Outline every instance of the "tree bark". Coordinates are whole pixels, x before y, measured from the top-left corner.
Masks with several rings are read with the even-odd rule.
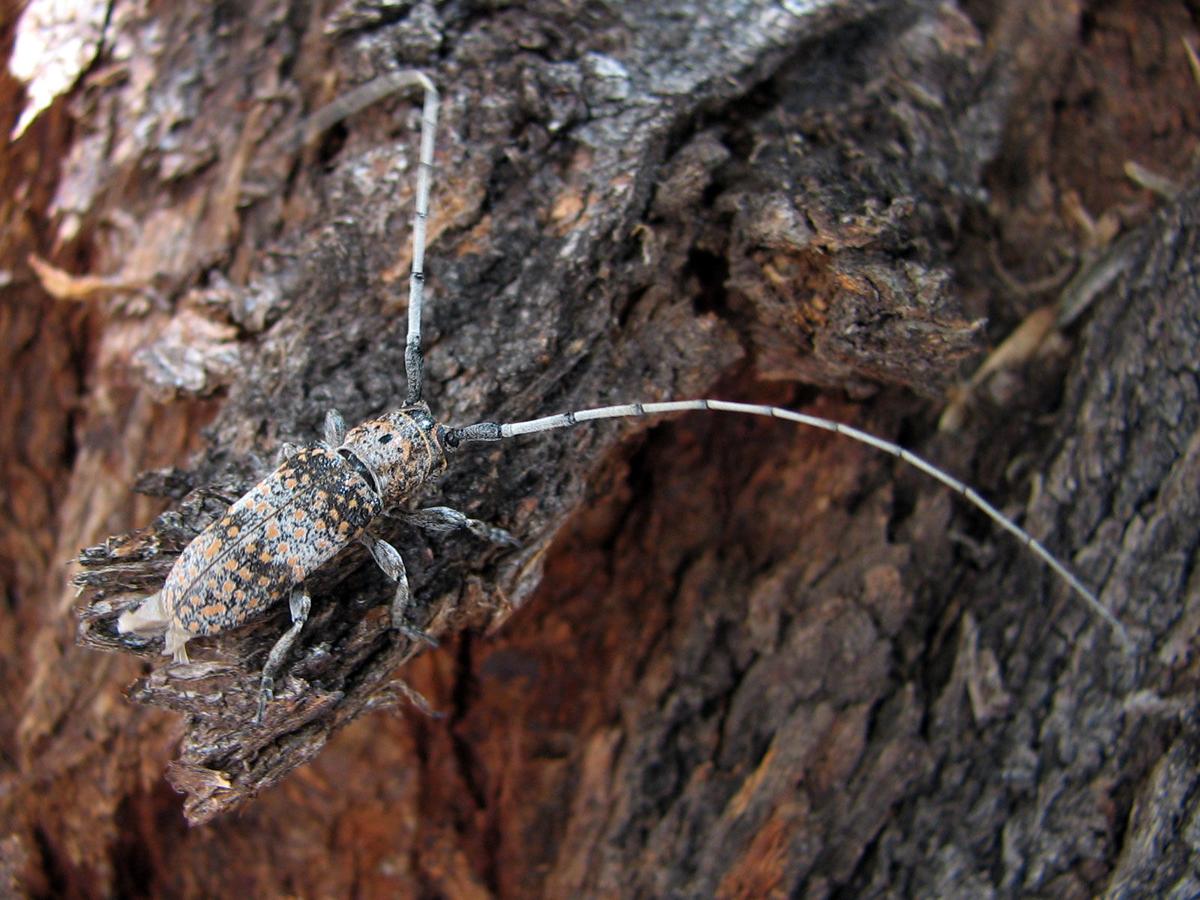
[[[1196,123],[1176,107],[1192,78],[1178,36],[1196,31],[1185,4],[998,4],[827,0],[816,3],[479,8],[417,4],[112,6],[95,59],[74,89],[4,151],[18,209],[6,245],[6,510],[15,526],[3,542],[4,781],[0,859],[13,890],[35,895],[262,894],[405,896],[1019,896],[1195,894],[1196,747],[1191,684],[1200,467],[1195,259],[1200,193],[1185,189],[1160,206],[1121,173],[1128,158],[1182,178]],[[309,115],[352,86],[407,66],[427,70],[443,92],[428,258],[425,395],[442,422],[507,421],[610,403],[710,396],[806,409],[903,442],[977,486],[1078,571],[1135,636],[1134,655],[1019,546],[923,476],[856,443],[780,423],[712,413],[608,423],[463,450],[419,504],[444,503],[517,534],[517,551],[385,525],[406,561],[421,623],[443,646],[414,646],[387,628],[388,583],[361,551],[342,554],[309,583],[315,604],[262,727],[251,723],[263,658],[286,625],[287,611],[196,648],[186,673],[112,627],[122,605],[157,588],[185,543],[271,469],[280,441],[312,443],[330,406],[354,423],[400,405],[419,98],[390,96],[301,141]],[[1078,304],[1058,317],[1073,323],[967,401],[958,432],[936,431],[936,405],[971,360],[1057,296]],[[1043,279],[1069,258],[1071,283]]]

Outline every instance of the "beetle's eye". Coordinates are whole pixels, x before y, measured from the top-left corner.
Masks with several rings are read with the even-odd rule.
[[[390,443],[394,436],[390,433],[388,433],[378,438],[378,442],[381,444],[386,444]]]

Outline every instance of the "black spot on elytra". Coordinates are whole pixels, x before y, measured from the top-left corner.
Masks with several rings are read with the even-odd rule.
[[[390,443],[393,438],[392,434],[389,433],[382,436],[377,440],[381,444],[386,444]]]

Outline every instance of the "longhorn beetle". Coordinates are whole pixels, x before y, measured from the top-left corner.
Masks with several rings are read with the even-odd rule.
[[[184,548],[161,590],[118,618],[121,633],[164,634],[164,653],[187,662],[186,644],[192,638],[221,632],[256,618],[287,595],[293,624],[272,647],[262,673],[257,721],[271,698],[275,677],[304,624],[311,606],[303,581],[352,541],[364,544],[378,565],[397,585],[391,604],[391,626],[415,638],[429,638],[409,624],[405,615],[411,596],[400,552],[372,532],[373,521],[448,469],[448,457],[467,443],[496,441],[599,420],[698,410],[711,410],[772,417],[840,434],[893,455],[957,492],[1041,559],[1110,627],[1128,649],[1133,645],[1123,625],[1073,573],[1036,540],[966,484],[901,446],[835,421],[776,407],[703,399],[617,405],[567,412],[515,423],[481,422],[459,428],[439,424],[422,398],[421,322],[424,279],[424,257],[438,100],[435,84],[422,72],[406,71],[387,77],[392,88],[421,86],[424,96],[416,193],[405,362],[408,388],[404,407],[348,430],[337,411],[327,413],[322,442],[306,451],[285,447],[283,463]],[[445,507],[432,507],[412,516],[421,524],[441,530],[464,528],[493,543],[516,544],[508,533]]]

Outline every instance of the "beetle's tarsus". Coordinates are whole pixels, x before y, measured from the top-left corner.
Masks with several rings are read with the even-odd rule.
[[[405,620],[397,622],[393,620],[392,627],[400,632],[407,638],[414,643],[425,643],[432,649],[437,649],[440,645],[438,641],[428,633]]]
[[[429,507],[408,515],[407,519],[422,528],[437,533],[447,533],[459,530],[464,530],[492,544],[516,548],[521,545],[512,534],[505,530],[481,520],[470,518],[459,511],[449,507]]]

